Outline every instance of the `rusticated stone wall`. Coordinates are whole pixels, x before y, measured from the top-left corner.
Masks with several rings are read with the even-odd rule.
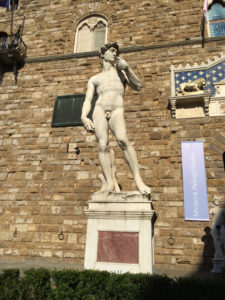
[[[157,219],[154,226],[154,257],[156,266],[159,270],[188,268],[195,270],[210,263],[212,252],[205,256],[204,230],[211,222],[189,222],[184,220],[181,160],[181,141],[204,141],[209,204],[210,209],[212,200],[216,195],[223,202],[225,191],[225,175],[222,155],[223,147],[215,139],[216,134],[223,133],[225,128],[225,117],[212,117],[172,120],[168,102],[170,91],[170,66],[174,65],[207,61],[225,50],[224,39],[207,40],[203,49],[198,39],[203,1],[97,1],[47,0],[35,1],[20,0],[20,10],[15,12],[15,27],[19,24],[22,16],[26,16],[25,26],[23,39],[28,46],[28,57],[24,68],[19,71],[18,85],[14,85],[13,73],[5,73],[0,91],[0,259],[12,261],[43,260],[55,262],[67,262],[75,265],[83,263],[86,231],[86,218],[83,213],[91,194],[99,189],[100,183],[97,178],[100,171],[97,146],[94,135],[85,131],[82,127],[70,127],[52,128],[51,124],[55,98],[60,95],[85,93],[88,78],[101,70],[98,57],[92,53],[83,57],[69,56],[73,51],[75,26],[82,17],[89,13],[102,13],[109,19],[109,40],[118,41],[123,50],[121,55],[128,61],[144,85],[140,93],[127,88],[125,99],[125,114],[128,136],[137,152],[142,174],[146,184],[152,187],[153,204],[157,214]],[[124,162],[121,151],[111,135],[110,146],[115,150],[118,181],[124,190],[135,190],[132,176]],[[10,13],[5,14],[5,9],[0,10],[0,30],[9,30]],[[81,152],[76,159],[71,159],[67,151],[69,143],[76,143]],[[57,235],[63,230],[64,239],[60,240]],[[137,51],[134,46],[146,46]]]
[[[180,39],[184,40],[199,36],[199,29],[201,21],[202,5],[201,1],[191,1],[185,0],[181,1],[173,0],[167,1],[148,0],[140,1],[130,0],[126,1],[122,0],[102,0],[98,1],[88,0],[83,1],[79,0],[42,0],[36,1],[24,0],[20,0],[19,8],[15,14],[15,27],[20,24],[25,14],[26,20],[26,25],[24,31],[28,48],[28,54],[30,57],[47,55],[53,55],[69,53],[73,52],[74,46],[74,35],[77,22],[85,16],[92,13],[99,13],[105,15],[109,23],[109,32],[110,40],[116,40],[121,46],[142,45],[153,45],[157,43],[165,43]],[[0,8],[1,12],[0,30],[10,30],[11,12],[5,13],[5,8]]]

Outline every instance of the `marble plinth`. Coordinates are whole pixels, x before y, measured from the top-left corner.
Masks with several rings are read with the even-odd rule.
[[[140,194],[139,192],[123,192],[119,193],[113,192],[98,192],[93,194],[88,204],[88,209],[84,211],[88,219],[84,268],[89,269],[104,270],[123,273],[123,272],[140,273],[152,273],[153,256],[152,237],[152,218],[154,213],[149,195]]]
[[[225,260],[223,259],[213,259],[213,268],[212,273],[218,274],[221,273],[223,268],[225,268]]]

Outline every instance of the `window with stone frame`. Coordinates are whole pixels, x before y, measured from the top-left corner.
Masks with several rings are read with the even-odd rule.
[[[6,8],[1,6],[0,9],[1,10],[5,10],[6,9],[8,11],[12,11],[13,4],[14,2],[14,10],[17,10],[19,6],[19,0],[10,0],[9,3],[9,8]]]
[[[209,22],[208,27],[210,37],[223,36],[225,35],[225,0],[209,0],[208,3],[208,16]]]
[[[106,19],[101,16],[91,16],[83,20],[78,24],[75,35],[75,40],[74,51],[75,53],[93,51],[98,51],[100,47],[101,46],[107,42],[107,38],[108,24],[106,20]]]

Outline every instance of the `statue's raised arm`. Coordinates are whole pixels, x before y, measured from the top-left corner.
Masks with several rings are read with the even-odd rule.
[[[127,82],[130,87],[135,90],[138,91],[142,88],[141,83],[139,79],[134,73],[126,61],[120,57],[118,57],[117,60],[117,69],[123,71],[125,75],[126,79]]]

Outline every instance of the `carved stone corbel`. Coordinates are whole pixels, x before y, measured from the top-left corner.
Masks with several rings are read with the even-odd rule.
[[[170,102],[171,110],[171,114],[172,118],[176,118],[176,99],[171,99],[169,100]]]
[[[209,94],[208,94],[204,96],[204,110],[205,116],[209,116],[209,107],[211,95]]]

